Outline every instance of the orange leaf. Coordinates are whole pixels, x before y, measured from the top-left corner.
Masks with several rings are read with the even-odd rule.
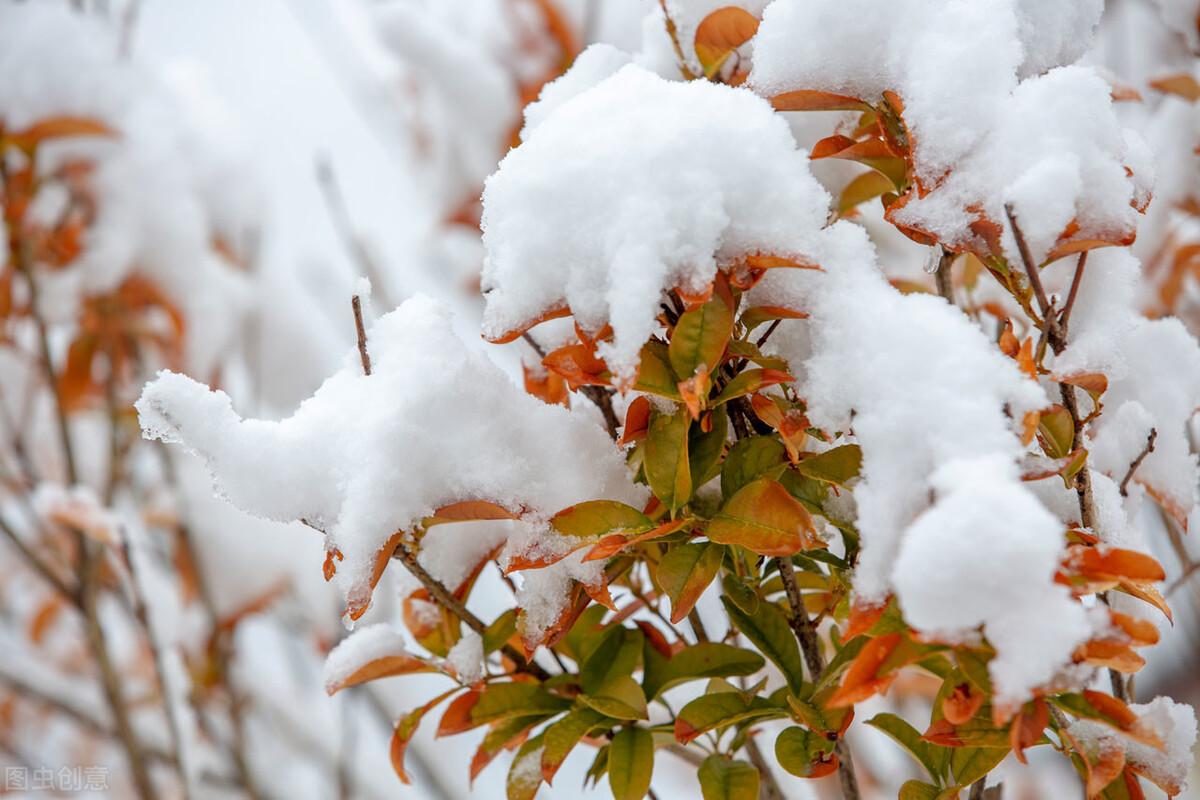
[[[437,737],[457,734],[471,729],[476,726],[471,717],[471,712],[482,696],[482,692],[478,690],[471,690],[459,696],[448,706],[441,719],[436,733]]]
[[[824,547],[824,543],[817,538],[811,517],[803,505],[791,495],[783,485],[769,478],[760,478],[738,490],[722,507],[708,524],[706,532],[710,540],[722,544],[737,544],[761,555],[774,557],[792,555],[803,550]]]
[[[458,686],[437,696],[431,701],[401,718],[396,724],[390,744],[390,759],[394,770],[401,781],[406,784],[410,784],[411,780],[404,767],[404,755],[409,742],[415,733],[422,718],[435,706],[451,694],[458,690]]]
[[[64,115],[44,119],[21,131],[16,132],[7,137],[7,141],[14,146],[29,152],[48,139],[83,136],[115,136],[115,131],[103,122],[84,117]]]
[[[962,682],[954,687],[950,695],[945,698],[942,705],[943,717],[953,725],[963,725],[975,716],[982,706],[985,699],[984,693],[969,682]]]
[[[495,337],[484,337],[488,342],[495,344],[506,344],[516,340],[529,330],[542,323],[551,320],[570,316],[571,310],[564,304],[552,308],[528,323],[500,334]]]
[[[1165,572],[1159,562],[1149,555],[1141,552],[1117,548],[1073,546],[1068,550],[1068,566],[1072,567],[1081,575],[1087,578],[1099,580],[1110,579],[1125,579],[1141,582],[1157,582],[1165,579]]]
[[[618,444],[622,445],[641,440],[647,435],[651,408],[648,398],[643,395],[639,395],[632,401],[627,409],[625,423]]]
[[[1010,743],[1015,756],[1023,765],[1028,763],[1024,753],[1025,749],[1034,745],[1042,735],[1049,722],[1049,709],[1044,699],[1037,698],[1030,703],[1026,704],[1012,722],[1010,730]]]
[[[569,394],[564,380],[562,376],[543,368],[539,369],[532,369],[523,362],[522,366],[524,387],[527,393],[536,397],[551,405],[561,405],[569,407]]]
[[[798,90],[780,94],[771,98],[772,106],[779,111],[828,111],[843,110],[866,111],[872,110],[868,104],[857,98],[825,92],[812,90]]]
[[[1091,761],[1084,756],[1084,760],[1087,765],[1086,794],[1087,798],[1095,798],[1101,795],[1106,787],[1120,776],[1124,770],[1126,762],[1125,750],[1121,747],[1109,747],[1101,749],[1095,762]]]
[[[715,75],[731,54],[748,41],[756,34],[760,21],[742,7],[728,6],[716,10],[704,18],[697,27],[694,40],[694,49],[707,77]]]
[[[869,641],[850,664],[840,686],[830,699],[827,705],[832,709],[854,705],[878,693],[886,692],[895,676],[878,677],[878,670],[900,643],[902,638],[900,633],[890,633],[875,638]]]
[[[1032,347],[1033,345],[1032,338],[1026,338],[1022,344],[1016,358],[1019,370],[1032,380],[1036,381],[1038,376],[1036,363],[1034,362]]]
[[[336,547],[326,551],[325,560],[323,566],[323,572],[326,583],[333,578],[336,573],[336,561],[343,561],[344,557],[341,551]]]
[[[1137,673],[1145,664],[1145,660],[1134,651],[1125,643],[1108,640],[1091,640],[1076,648],[1075,659],[1099,667],[1103,667],[1127,674]]]
[[[406,653],[384,656],[370,661],[359,667],[348,676],[339,681],[325,685],[327,694],[331,696],[342,689],[386,677],[423,672],[436,671],[432,665],[418,657]]]
[[[661,655],[665,658],[669,659],[674,655],[675,650],[660,629],[652,623],[644,620],[634,621],[642,631],[648,644]]]
[[[1013,327],[1011,319],[1004,319],[1004,326],[1000,336],[999,343],[1000,350],[1007,356],[1011,358],[1016,358],[1020,349],[1020,344],[1013,331]]]
[[[28,637],[35,644],[40,644],[48,631],[64,606],[64,601],[60,594],[55,593],[50,595],[37,610],[29,622]]]
[[[1159,641],[1160,635],[1156,626],[1147,620],[1137,618],[1120,612],[1110,611],[1110,618],[1114,626],[1123,632],[1134,646],[1147,646],[1155,644]]]
[[[1192,102],[1200,99],[1200,83],[1192,75],[1185,73],[1178,73],[1153,80],[1148,83],[1152,88],[1165,93],[1174,94]]]
[[[848,642],[855,637],[867,633],[883,615],[887,607],[887,602],[872,605],[868,605],[856,599],[852,604],[847,626],[841,637],[843,641]]]
[[[543,360],[543,364],[548,370],[561,376],[573,390],[586,385],[610,386],[609,374],[603,361],[595,356],[592,348],[584,344],[575,344],[561,347],[548,354]]]
[[[520,517],[499,504],[484,500],[468,500],[452,503],[438,508],[433,515],[422,520],[423,527],[427,528],[440,524],[471,521],[500,520],[515,520]]]

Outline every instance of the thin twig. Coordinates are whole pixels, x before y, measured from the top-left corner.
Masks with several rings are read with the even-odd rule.
[[[77,532],[77,539],[80,544],[80,603],[84,612],[86,633],[89,645],[99,670],[101,686],[111,711],[116,737],[124,750],[138,795],[144,800],[154,800],[158,794],[151,779],[141,743],[133,730],[119,676],[108,651],[106,636],[99,618],[98,608],[100,571],[103,555],[87,538]]]
[[[191,797],[191,785],[185,766],[182,747],[183,733],[182,721],[172,700],[168,683],[165,656],[152,626],[140,582],[139,575],[128,532],[122,531],[120,537],[122,552],[128,573],[135,617],[145,633],[153,658],[155,673],[161,692],[163,704],[167,717],[171,749],[180,779],[184,799]]]
[[[1034,262],[1026,240],[1022,231],[1015,218],[1011,204],[1005,204],[1005,211],[1014,235],[1023,264],[1043,318],[1051,344],[1057,354],[1064,343],[1059,335],[1057,321],[1050,312],[1050,305],[1041,280],[1038,268]]]
[[[9,525],[4,519],[0,516],[0,530],[19,552],[24,560],[47,582],[61,595],[73,605],[79,607],[79,595],[77,589],[70,586],[50,568],[49,564],[39,557]]]
[[[677,59],[680,71],[685,79],[691,80],[697,77],[688,65],[678,34],[677,27],[667,8],[665,0],[659,0],[659,4],[663,14],[667,33],[672,43]]]
[[[582,386],[578,391],[590,400],[600,411],[604,419],[605,427],[611,438],[615,441],[619,438],[618,431],[621,423],[617,417],[612,404],[613,390],[600,386]],[[537,355],[539,359],[544,360],[547,354],[545,349],[526,331],[521,336]]]
[[[795,579],[793,563],[790,558],[780,557],[775,559],[791,611],[788,620],[799,642],[811,679],[815,683],[820,677],[825,667],[815,626],[806,611],[800,591]],[[834,749],[839,761],[838,770],[843,796],[847,800],[858,800],[860,793],[850,750],[844,738],[839,737]]]
[[[1133,477],[1135,473],[1147,456],[1154,451],[1154,447],[1157,435],[1157,430],[1153,427],[1148,436],[1145,446],[1129,467],[1127,472],[1121,482],[1119,487],[1121,496],[1126,498],[1128,485]]]
[[[1069,328],[1069,321],[1078,293],[1088,256],[1088,251],[1084,251],[1078,260],[1073,276],[1066,303],[1059,317],[1059,327],[1065,339]]]
[[[756,341],[756,347],[761,348],[775,331],[781,323],[782,319],[776,319],[771,324],[763,335]]]
[[[486,632],[487,626],[473,614],[438,580],[429,573],[419,562],[416,554],[402,543],[397,546],[395,556],[423,586],[434,600],[481,636]],[[519,671],[528,672],[543,681],[551,676],[535,662],[529,661],[511,645],[505,644],[501,647],[505,655],[516,664]]]
[[[745,750],[751,762],[757,770],[760,776],[759,800],[786,800],[785,796],[780,788],[768,761],[763,755],[753,736],[746,737]]]
[[[368,376],[372,375],[372,367],[369,353],[367,347],[367,342],[360,297],[354,294],[351,301],[356,331],[357,345],[364,374]]]
[[[703,642],[709,642],[710,638],[707,632],[702,619],[697,609],[694,606],[689,612],[687,618],[693,630],[698,641]]]

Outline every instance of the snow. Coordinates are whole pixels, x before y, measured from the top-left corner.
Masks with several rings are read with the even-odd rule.
[[[409,530],[440,507],[459,501],[488,500],[537,521],[584,499],[604,498],[637,503],[645,493],[631,484],[621,454],[600,428],[560,407],[551,407],[519,390],[498,368],[466,346],[453,332],[449,312],[429,298],[418,296],[375,321],[367,332],[373,375],[363,375],[357,351],[346,354],[342,369],[326,381],[293,415],[281,421],[243,420],[233,411],[230,398],[179,374],[164,372],[146,387],[137,405],[144,434],[171,443],[180,443],[205,458],[220,492],[241,509],[277,521],[305,520],[328,533],[327,547],[337,547],[346,559],[338,565],[338,581],[352,609],[366,607],[376,555],[394,532]]]
[[[1129,737],[1101,723],[1087,720],[1075,720],[1068,731],[1086,748],[1101,752],[1115,747],[1125,750],[1126,763],[1140,774],[1160,786],[1172,796],[1186,792],[1189,774],[1193,765],[1192,749],[1196,741],[1197,725],[1195,714],[1191,706],[1177,702],[1167,697],[1158,697],[1148,703],[1128,706],[1140,719],[1142,726],[1164,743],[1161,749]]]
[[[956,641],[980,625],[998,654],[988,665],[997,705],[1018,707],[1037,687],[1048,684],[1062,666],[1070,662],[1073,651],[1094,633],[1087,610],[1072,598],[1067,588],[1052,581],[1064,551],[1061,523],[1015,480],[1015,466],[1005,458],[947,461],[930,480],[941,499],[910,526],[895,566],[893,582],[904,618],[922,632]]]
[[[1153,0],[1163,19],[1170,28],[1184,37],[1192,51],[1200,49],[1200,4],[1193,0]]]
[[[953,249],[986,249],[970,224],[980,219],[1003,224],[1003,204],[1011,201],[1036,259],[1042,260],[1075,221],[1079,230],[1070,237],[1132,241],[1138,211],[1147,203],[1154,168],[1143,141],[1121,129],[1112,110],[1109,84],[1091,69],[1082,67],[1050,68],[1073,62],[1086,48],[1103,6],[1098,0],[1074,3],[1017,2],[1013,0],[931,3],[914,0],[892,4],[887,15],[878,14],[869,0],[807,2],[778,0],[767,8],[756,42],[750,85],[767,96],[798,89],[813,89],[854,96],[875,104],[888,89],[902,98],[904,119],[914,142],[913,160],[919,189],[892,211],[895,221],[936,236]],[[1004,251],[1013,257],[1017,253],[1011,232],[1004,233]]]
[[[466,631],[450,650],[446,658],[447,665],[452,668],[461,683],[468,685],[474,684],[483,678],[485,673],[483,644],[481,636],[473,631]]]
[[[1068,347],[1052,366],[1059,375],[1101,371],[1108,377],[1108,390],[1101,399],[1106,410],[1089,428],[1093,465],[1119,482],[1146,445],[1150,427],[1157,431],[1154,449],[1140,465],[1133,480],[1151,487],[1184,516],[1196,505],[1200,471],[1186,435],[1186,428],[1200,402],[1200,345],[1176,318],[1146,320],[1136,309],[1133,289],[1140,276],[1140,265],[1127,251],[1097,251],[1090,255],[1070,325]]]
[[[802,251],[805,238],[825,222],[829,197],[810,174],[784,120],[750,91],[701,82],[669,82],[636,65],[628,65],[592,88],[568,100],[534,128],[522,145],[509,153],[485,186],[483,226],[487,253],[481,280],[486,296],[484,327],[486,336],[497,339],[566,304],[584,329],[594,332],[611,323],[615,340],[600,345],[600,354],[622,383],[632,378],[640,348],[658,327],[655,318],[662,293],[677,286],[696,291],[708,285],[718,268],[759,251],[786,256]]]
[[[391,657],[401,657],[410,655],[406,648],[403,634],[389,624],[378,623],[360,627],[345,637],[331,650],[326,658],[323,671],[323,681],[327,691],[331,692],[342,684],[356,672],[372,662]]]

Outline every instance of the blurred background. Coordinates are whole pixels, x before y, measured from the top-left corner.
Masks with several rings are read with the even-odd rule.
[[[480,339],[478,193],[520,130],[522,108],[589,43],[606,42],[628,51],[661,52],[666,34],[657,0],[0,0],[0,188],[8,256],[0,271],[0,762],[0,794],[134,796],[189,797],[316,798],[500,798],[509,755],[501,756],[469,791],[467,767],[481,734],[436,741],[428,724],[408,750],[412,786],[399,783],[386,751],[395,719],[447,687],[445,677],[414,676],[378,682],[326,697],[321,674],[324,655],[345,633],[337,590],[322,580],[323,542],[311,529],[249,518],[213,496],[211,480],[194,458],[141,439],[132,403],[155,370],[172,367],[227,391],[245,416],[285,417],[354,351],[350,297],[369,283],[368,315],[380,315],[419,291],[453,304],[460,332],[520,380],[524,345],[489,346]],[[1090,61],[1106,69],[1126,122],[1149,140],[1158,164],[1157,192],[1134,249],[1146,265],[1140,300],[1148,316],[1175,314],[1200,331],[1200,188],[1196,26],[1173,1],[1110,0]],[[1147,505],[1143,521],[1163,566],[1175,619],[1136,680],[1137,694],[1200,703],[1200,546],[1178,524]],[[893,796],[915,767],[877,731],[856,725],[850,736],[863,783],[878,797]],[[888,276],[908,291],[932,291],[925,249],[897,235],[873,206],[860,215],[879,245]],[[1005,798],[1079,797],[1078,779],[1049,757],[1026,768],[1004,765]],[[860,712],[893,710],[921,724],[936,684],[910,678]],[[698,796],[692,766],[660,758],[653,784],[661,797]],[[387,576],[364,623],[399,620],[410,585]],[[540,797],[577,797],[590,757],[579,753]],[[791,115],[798,142],[805,146],[834,130],[838,114]],[[470,603],[491,612],[512,598],[496,574],[486,571]],[[671,0],[672,13],[686,27],[728,1]],[[837,797],[836,784],[781,777],[791,797]],[[815,170],[835,195],[860,168],[823,161]],[[471,536],[474,523],[438,528],[439,537]],[[720,606],[707,597],[699,608],[718,625]],[[959,287],[983,304],[986,285]],[[757,14],[766,3],[737,2]]]

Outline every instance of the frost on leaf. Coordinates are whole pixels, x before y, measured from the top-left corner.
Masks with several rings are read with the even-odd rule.
[[[469,350],[453,332],[448,312],[427,297],[415,297],[375,322],[368,331],[373,374],[363,375],[357,353],[347,354],[342,367],[290,416],[280,421],[240,419],[229,397],[178,374],[164,372],[145,388],[137,407],[145,436],[183,444],[206,460],[220,492],[247,512],[279,521],[302,520],[328,533],[327,549],[337,548],[345,559],[336,565],[336,574],[353,616],[365,610],[379,572],[377,562],[397,532],[410,531],[442,507],[466,501],[485,501],[527,518],[535,532],[544,527],[536,522],[575,502],[600,496],[637,504],[644,495],[629,480],[619,452],[594,423],[524,393],[490,362]]]

